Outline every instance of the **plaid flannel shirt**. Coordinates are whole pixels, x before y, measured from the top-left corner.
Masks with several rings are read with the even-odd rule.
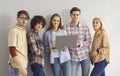
[[[87,25],[81,22],[78,23],[81,23],[77,25],[79,26],[74,26],[70,23],[65,26],[65,30],[66,30],[68,35],[78,35],[78,40],[80,43],[80,47],[72,48],[70,49],[71,59],[73,61],[81,61],[88,58],[89,56],[90,47],[91,41],[91,37],[89,29]]]
[[[33,29],[30,29],[27,34],[28,46],[28,55],[30,64],[36,63],[44,65],[44,50],[42,42],[39,37],[39,33],[34,31]]]

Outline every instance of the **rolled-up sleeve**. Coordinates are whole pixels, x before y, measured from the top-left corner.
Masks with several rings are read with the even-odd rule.
[[[15,29],[11,29],[8,34],[8,47],[13,46],[15,46],[16,48],[17,38],[17,33]]]

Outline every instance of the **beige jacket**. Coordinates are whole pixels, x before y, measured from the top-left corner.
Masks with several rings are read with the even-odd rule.
[[[110,62],[110,45],[108,37],[106,31],[102,29],[103,30],[100,30],[96,32],[95,32],[92,44],[91,51],[90,55],[91,59],[94,63],[102,61],[105,59],[109,64]],[[97,50],[98,50],[98,51],[97,52]]]

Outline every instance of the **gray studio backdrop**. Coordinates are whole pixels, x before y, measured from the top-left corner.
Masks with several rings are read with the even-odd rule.
[[[119,64],[120,62],[120,53],[119,49],[120,37],[119,32],[120,32],[119,28],[120,28],[119,22],[120,14],[120,4],[119,6],[120,1],[118,0],[0,0],[0,76],[9,76],[8,67],[8,63],[7,65],[8,59],[8,55],[9,51],[7,45],[7,35],[8,31],[16,22],[16,15],[19,10],[23,9],[27,10],[30,14],[31,18],[32,17],[35,15],[42,15],[46,18],[47,22],[47,26],[42,30],[40,31],[40,35],[42,39],[43,34],[48,26],[49,20],[50,20],[50,16],[54,13],[58,13],[61,15],[62,19],[62,23],[65,24],[69,22],[70,21],[69,12],[70,9],[75,6],[79,7],[82,11],[81,16],[82,19],[88,23],[88,25],[90,28],[92,36],[94,32],[92,28],[92,19],[95,17],[101,17],[104,21],[105,28],[106,28],[110,37],[111,45],[111,63],[106,69],[106,76],[120,76],[119,70],[120,68]],[[47,76],[53,76],[52,73],[51,68],[49,63],[49,59],[48,55],[45,55],[46,61],[46,72]],[[28,29],[29,27],[29,23],[26,28]],[[81,76],[81,72],[79,72],[79,76]],[[91,70],[92,68],[94,66],[91,66]],[[31,72],[30,73],[31,75],[28,76],[32,76]],[[79,71],[81,71],[80,68]],[[29,69],[30,71],[30,68]]]

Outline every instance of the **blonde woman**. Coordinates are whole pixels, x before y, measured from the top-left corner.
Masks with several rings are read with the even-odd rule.
[[[92,71],[90,76],[105,76],[105,69],[108,63],[110,63],[110,45],[107,34],[105,29],[103,29],[103,24],[101,19],[99,18],[94,18],[92,22],[93,24],[93,28],[95,31],[95,32],[92,44],[90,56],[91,56],[91,59],[94,64],[94,67]]]

